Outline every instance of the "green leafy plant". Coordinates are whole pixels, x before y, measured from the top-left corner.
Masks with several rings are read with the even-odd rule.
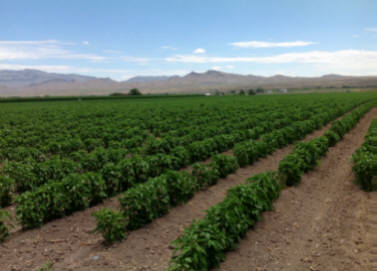
[[[148,180],[147,182],[131,188],[124,193],[119,198],[122,212],[126,219],[128,230],[134,230],[152,221],[156,218],[161,216],[167,212],[170,206],[170,200],[167,188],[166,178],[162,177],[157,177]]]
[[[195,179],[198,188],[203,189],[204,189],[217,183],[218,178],[219,180],[220,174],[217,168],[212,167],[212,166],[200,163],[196,163],[192,165],[192,175]]]
[[[259,157],[263,156],[263,151],[260,151],[259,145],[260,143],[250,140],[248,140],[248,141],[236,144],[233,149],[234,154],[237,159],[238,164],[242,167],[251,164],[256,161]]]
[[[368,132],[365,137],[365,140],[362,146],[354,153],[352,157],[354,162],[353,171],[356,177],[356,181],[360,184],[361,188],[366,191],[372,191],[377,190],[377,120],[373,120],[369,128]]]
[[[169,171],[163,175],[166,179],[167,188],[169,195],[170,203],[171,207],[187,201],[191,199],[197,189],[197,185],[192,175],[186,172]]]
[[[333,131],[329,130],[325,132],[324,136],[328,139],[329,143],[329,145],[330,147],[335,145],[340,139],[340,136],[336,133]]]
[[[290,186],[300,183],[301,179],[301,175],[303,174],[303,165],[304,163],[300,156],[296,153],[290,153],[282,159],[279,163],[278,171],[280,177],[281,183],[285,185]]]
[[[6,224],[6,220],[10,221],[14,220],[13,219],[9,213],[8,211],[0,210],[0,243],[4,241],[10,234],[9,229],[9,227],[12,227],[12,224],[8,223],[8,227]]]
[[[275,173],[267,173],[255,176],[246,183],[237,186],[229,190],[224,201],[210,208],[204,218],[198,221],[194,221],[173,244],[175,248],[174,254],[169,265],[169,271],[188,270],[206,270],[218,266],[220,262],[224,259],[226,251],[232,249],[244,235],[248,229],[254,225],[255,221],[259,219],[261,212],[271,209],[272,201],[276,198],[280,188],[277,182]]]
[[[32,191],[28,191],[20,195],[17,199],[17,216],[20,221],[23,229],[38,227],[51,220],[71,213],[75,211],[85,209],[91,205],[99,202],[107,197],[106,192],[106,184],[100,175],[96,173],[89,173],[81,174],[73,173],[64,178],[61,182],[57,182],[51,181],[43,185]]]
[[[37,271],[52,271],[53,269],[53,263],[49,262],[50,263],[43,264],[43,266]]]
[[[212,157],[210,163],[211,167],[215,168],[219,171],[220,177],[224,178],[225,177],[231,173],[234,173],[239,167],[236,157],[219,154]]]
[[[101,233],[107,243],[110,244],[115,243],[113,242],[122,240],[126,238],[126,231],[125,233],[126,225],[126,219],[120,211],[113,210],[108,208],[104,208],[92,214],[96,218],[97,222],[96,229],[93,231]]]
[[[7,176],[0,175],[0,207],[5,207],[11,204],[12,200],[12,193],[14,189],[15,181],[11,178]]]

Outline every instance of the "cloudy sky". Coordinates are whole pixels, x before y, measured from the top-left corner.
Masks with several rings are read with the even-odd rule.
[[[182,75],[192,71],[200,72],[211,69],[244,74],[267,75],[281,74],[303,76],[316,76],[331,73],[350,75],[377,75],[377,1],[372,0],[225,0],[65,0],[0,0],[0,69],[16,69],[33,68],[51,72],[68,73],[77,73],[112,78],[116,80],[124,80],[136,75]]]

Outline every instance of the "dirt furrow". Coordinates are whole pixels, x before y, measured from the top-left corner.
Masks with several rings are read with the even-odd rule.
[[[375,208],[377,201],[377,193],[365,193],[353,181],[352,164],[351,157],[353,153],[363,142],[363,138],[369,127],[371,120],[377,117],[377,108],[374,108],[362,118],[355,128],[348,133],[336,146],[330,149],[328,154],[314,170],[303,176],[301,185],[283,190],[279,198],[274,205],[274,210],[264,214],[262,220],[246,236],[240,243],[237,249],[228,253],[225,261],[218,270],[230,271],[257,270],[283,270],[287,271],[318,270],[377,270],[377,213]]]

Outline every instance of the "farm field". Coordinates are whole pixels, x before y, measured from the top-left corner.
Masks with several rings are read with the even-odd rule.
[[[374,270],[377,244],[377,214],[374,207],[377,200],[376,192],[364,192],[354,181],[352,156],[364,142],[364,137],[377,115],[377,92],[314,94],[206,97],[177,97],[4,103],[0,103],[0,205],[10,215],[0,220],[0,233],[5,239],[0,245],[0,270],[39,270],[44,264],[54,270],[207,270],[214,268],[221,270]],[[374,149],[372,134],[365,148]]]

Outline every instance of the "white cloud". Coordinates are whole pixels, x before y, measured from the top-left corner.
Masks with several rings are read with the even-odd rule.
[[[235,47],[246,48],[262,48],[281,47],[295,47],[306,46],[314,44],[316,44],[315,42],[307,41],[302,41],[282,42],[276,42],[256,41],[245,41],[241,42],[234,42],[229,44]]]
[[[139,71],[133,71],[125,69],[109,69],[103,68],[81,67],[65,65],[33,65],[11,64],[0,64],[0,70],[16,70],[31,69],[35,69],[47,72],[60,73],[72,73],[92,75],[104,77],[105,76],[111,77],[112,79],[120,81],[126,80],[136,76],[163,76],[180,75],[180,76],[188,74],[191,71],[187,70],[169,70],[151,69]]]
[[[217,66],[219,65],[211,67],[211,69],[219,71],[230,69],[234,69],[234,67],[235,66],[231,65]]]
[[[106,57],[92,54],[75,53],[56,46],[4,46],[0,45],[0,60],[14,60],[27,59],[31,60],[44,59],[79,59],[95,61],[101,61],[106,59]]]
[[[65,65],[34,65],[12,64],[1,64],[0,62],[0,70],[4,69],[9,70],[35,69],[47,72],[62,73],[84,73],[88,74],[93,73],[115,73],[122,74],[130,72],[129,70],[119,69],[106,69],[98,68],[84,67],[80,67]]]
[[[357,38],[361,37],[357,34],[352,35],[353,38]]]
[[[202,48],[198,48],[194,50],[193,53],[196,54],[202,54],[206,53],[206,50]]]
[[[0,41],[0,60],[18,60],[22,59],[26,60],[49,59],[78,59],[94,61],[101,61],[106,59],[106,57],[92,54],[74,52],[70,50],[65,49],[64,45],[74,45],[75,43],[56,41],[58,40],[41,40],[39,41]]]
[[[227,63],[231,62],[271,64],[311,64],[323,71],[332,71],[337,73],[361,75],[366,75],[377,74],[377,51],[355,50],[349,49],[351,50],[329,51],[314,51],[294,53],[289,53],[260,57],[215,57],[191,55],[178,55],[164,59],[168,62],[197,63]]]
[[[291,63],[295,62],[302,63],[336,63],[344,59],[361,60],[365,61],[369,58],[373,59],[377,58],[377,51],[349,50],[343,50],[334,52],[324,51],[314,51],[294,53],[288,53],[269,56],[259,57],[215,57],[191,55],[178,55],[164,59],[168,62],[198,63],[215,63],[238,62],[270,63]]]
[[[87,41],[82,41],[82,44],[85,45],[89,45],[89,42]]]
[[[377,32],[377,28],[365,28],[364,31],[371,32]]]
[[[145,64],[152,60],[144,57],[138,57],[123,55],[123,53],[119,51],[109,50],[105,50],[106,55],[101,55],[86,53],[76,52],[71,49],[64,46],[65,45],[72,45],[75,43],[64,43],[54,40],[47,40],[43,41],[0,41],[0,60],[12,61],[15,60],[32,60],[55,59],[87,60],[91,61],[120,60],[126,62],[132,62],[140,64]],[[82,44],[89,45],[89,41],[82,41]]]

